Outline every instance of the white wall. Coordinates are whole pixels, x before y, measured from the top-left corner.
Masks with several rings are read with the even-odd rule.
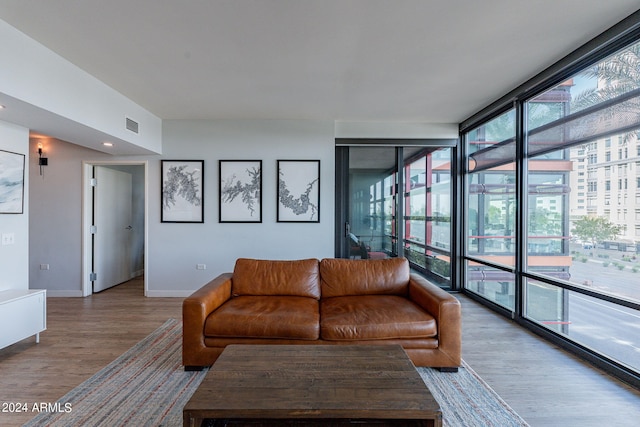
[[[25,155],[24,209],[22,214],[0,214],[0,234],[13,233],[15,237],[15,244],[0,246],[0,290],[9,289],[29,289],[28,265],[29,259],[29,212],[30,208],[29,201],[29,169],[28,158],[29,140],[28,129],[8,123],[0,121],[0,149]]]
[[[48,296],[57,297],[82,296],[82,210],[83,196],[82,173],[83,160],[99,163],[120,161],[118,158],[73,144],[55,139],[33,138],[30,142],[30,205],[32,206],[29,217],[30,236],[29,241],[30,252],[29,275],[30,288],[48,289]],[[128,165],[114,168],[132,173],[134,186],[134,234],[132,267],[135,273],[142,273],[144,269],[143,253],[144,249],[144,166]],[[42,176],[38,164],[37,143],[41,143],[50,165],[43,167]],[[49,270],[40,269],[40,264],[49,264]],[[127,157],[121,161],[131,162],[132,157]]]
[[[251,257],[267,259],[291,259],[332,257],[334,241],[334,122],[273,120],[269,121],[232,120],[228,121],[165,121],[163,129],[163,159],[205,160],[204,195],[205,223],[201,224],[160,223],[160,161],[150,162],[149,262],[148,273],[149,296],[183,296],[200,287],[218,274],[232,270],[237,257]],[[321,180],[320,223],[276,223],[276,161],[285,159],[317,159],[321,161]],[[262,223],[218,223],[218,160],[263,160]],[[196,264],[206,264],[207,270],[196,270]]]
[[[30,233],[30,288],[48,289],[48,296],[82,296],[81,272],[82,244],[82,161],[86,159],[99,160],[111,160],[111,156],[72,144],[54,139],[31,139],[30,144],[30,204],[31,208],[29,221]],[[37,143],[42,142],[45,154],[50,165],[43,167],[43,176],[38,165]],[[40,270],[40,264],[49,264],[49,270]]]
[[[55,139],[43,140],[44,149],[49,160],[42,177],[37,166],[37,139],[31,140],[31,195],[30,280],[31,288],[46,288],[49,296],[82,296],[82,162],[115,162],[148,161],[148,265],[144,265],[147,275],[148,296],[187,296],[220,273],[232,270],[236,257],[272,258],[277,259],[320,258],[333,256],[334,232],[334,138],[332,122],[301,121],[248,121],[169,121],[165,123],[163,141],[164,156],[115,157]],[[263,222],[259,224],[218,223],[218,160],[254,159],[263,161]],[[280,159],[319,159],[321,163],[321,223],[276,223],[276,161]],[[205,161],[204,186],[205,223],[199,224],[160,223],[160,173],[161,159],[201,159]],[[196,264],[206,264],[206,270],[196,270]],[[40,264],[49,264],[50,270],[40,270]]]

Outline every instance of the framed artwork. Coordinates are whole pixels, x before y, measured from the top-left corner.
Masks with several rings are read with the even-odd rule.
[[[320,222],[320,160],[277,160],[278,173],[277,192],[277,222]]]
[[[219,223],[262,223],[262,160],[219,160]]]
[[[24,184],[25,162],[25,155],[8,151],[0,150],[0,214],[22,214],[24,203]]]
[[[172,223],[204,223],[204,202],[203,198],[204,174],[204,160],[161,160],[161,175],[162,179],[161,186],[161,222]]]

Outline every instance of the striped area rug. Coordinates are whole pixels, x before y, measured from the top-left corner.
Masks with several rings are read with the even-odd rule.
[[[182,323],[174,319],[170,319],[160,327],[97,373],[69,392],[58,401],[61,412],[41,413],[24,426],[35,427],[50,426],[54,427],[89,426],[182,426],[182,409],[206,374],[206,371],[196,372],[184,372],[181,362],[182,330]],[[64,412],[65,404],[70,404],[71,412]]]
[[[417,368],[420,375],[436,400],[439,404],[443,413],[443,426],[496,427],[525,427],[529,425],[505,402],[463,360],[462,366],[457,373],[444,373],[428,368]]]
[[[60,412],[41,413],[26,424],[25,427],[120,426],[149,426],[178,427],[183,425],[182,409],[206,374],[206,370],[201,372],[184,372],[181,362],[182,323],[170,318],[166,323],[97,373],[61,398],[57,403]],[[444,425],[450,427],[490,427],[527,426],[526,422],[513,410],[464,362],[458,373],[444,373],[428,368],[418,368],[419,373],[440,405],[443,412]],[[72,409],[65,413],[65,408]]]

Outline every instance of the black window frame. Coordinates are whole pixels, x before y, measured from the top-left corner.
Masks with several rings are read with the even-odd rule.
[[[462,122],[459,127],[461,141],[458,159],[459,182],[464,183],[468,173],[467,164],[471,156],[467,149],[466,134],[511,109],[516,108],[516,135],[514,139],[501,142],[504,146],[516,144],[516,183],[518,194],[525,194],[528,187],[526,153],[527,148],[525,130],[527,102],[547,90],[551,89],[572,76],[629,45],[640,42],[640,10],[639,10],[568,55],[553,65]],[[527,319],[524,315],[522,285],[528,278],[606,301],[640,310],[640,304],[574,286],[567,282],[557,281],[545,276],[539,276],[525,268],[525,259],[527,255],[526,240],[522,238],[516,251],[516,267],[510,268],[485,262],[483,264],[514,274],[517,285],[515,292],[515,310],[509,310],[462,288],[462,292],[490,307],[536,333],[631,384],[640,388],[640,373],[591,350],[564,336],[548,330]],[[466,269],[461,266],[474,259],[467,252],[464,232],[459,234],[457,246],[459,248],[460,270],[458,274],[462,283],[466,283]],[[516,214],[517,236],[525,236],[525,224],[527,212],[527,204],[525,200],[518,207]],[[467,230],[466,203],[469,196],[469,191],[462,183],[461,213],[459,230]],[[609,135],[599,135],[603,138]]]

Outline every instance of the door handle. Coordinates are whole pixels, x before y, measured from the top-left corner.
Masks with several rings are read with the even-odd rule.
[[[131,230],[132,228],[131,224],[130,226],[126,227],[127,230]]]

